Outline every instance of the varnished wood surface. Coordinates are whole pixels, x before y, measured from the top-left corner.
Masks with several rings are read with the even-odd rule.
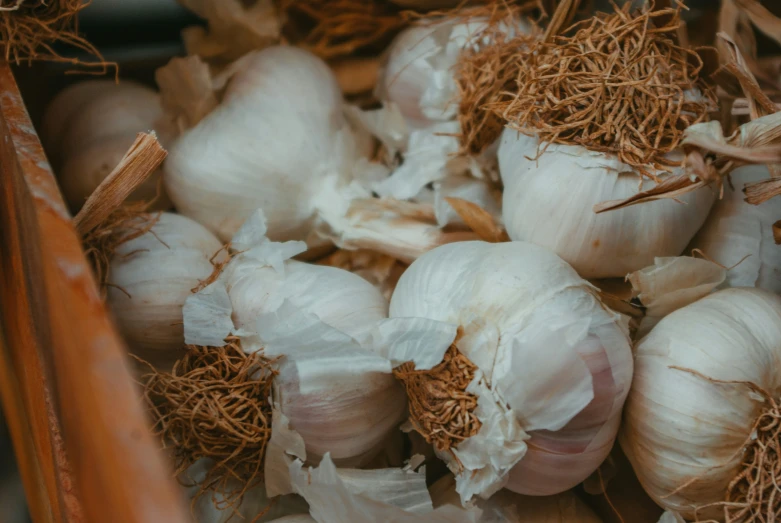
[[[0,379],[12,377],[0,390],[19,459],[34,522],[145,523],[183,523],[189,520],[178,490],[149,431],[121,341],[102,304],[67,211],[8,65],[0,65],[0,327],[3,337]]]

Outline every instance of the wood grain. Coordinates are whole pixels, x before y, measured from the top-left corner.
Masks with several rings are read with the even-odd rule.
[[[77,236],[9,67],[3,63],[0,68],[0,317],[5,343],[5,371],[10,368],[19,386],[0,388],[4,405],[23,405],[23,412],[12,409],[9,421],[16,433],[29,434],[32,445],[16,445],[16,451],[22,454],[23,478],[35,521],[51,522],[184,523],[189,520],[181,495],[151,434],[126,359],[124,347],[100,299]]]

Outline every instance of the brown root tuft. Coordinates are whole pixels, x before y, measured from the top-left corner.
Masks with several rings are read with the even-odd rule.
[[[38,60],[68,63],[73,65],[99,68],[98,74],[104,74],[108,67],[117,65],[104,61],[99,51],[78,34],[77,14],[90,3],[82,0],[59,0],[55,1],[35,0],[17,0],[10,2],[0,2],[0,42],[5,60],[17,64]],[[54,48],[57,43],[67,45],[83,51],[96,58],[94,62],[86,62],[73,58],[67,58],[58,53]]]
[[[448,348],[441,363],[429,370],[416,370],[413,362],[407,362],[393,370],[393,374],[405,387],[409,402],[410,421],[418,432],[439,451],[449,451],[461,442],[477,433],[482,424],[474,414],[477,404],[477,395],[465,392],[478,368],[453,345]]]
[[[288,20],[284,28],[284,35],[297,46],[304,48],[326,60],[351,55],[360,50],[376,47],[380,50],[399,32],[410,23],[403,15],[400,8],[387,1],[373,0],[279,0],[281,10],[286,14]]]
[[[273,367],[276,361],[264,357],[261,353],[245,354],[236,339],[229,339],[227,345],[219,347],[188,346],[186,354],[175,364],[171,373],[160,372],[152,368],[150,373],[142,377],[144,396],[152,414],[155,432],[162,437],[165,444],[173,446],[177,475],[181,474],[197,461],[204,458],[213,460],[215,464],[207,473],[196,497],[208,492],[219,493],[225,496],[220,508],[237,508],[247,491],[262,481],[264,458],[272,427],[272,407],[269,401],[273,380],[278,373]],[[242,484],[240,489],[230,489],[234,480]]]
[[[726,523],[747,523],[773,521],[781,512],[781,405],[762,390],[754,390],[763,396],[768,407],[760,414],[752,429],[752,436],[745,448],[741,470],[728,486],[724,503],[724,515]]]
[[[713,102],[707,86],[697,78],[704,64],[696,53],[677,44],[677,32],[680,25],[680,8],[632,13],[628,3],[611,14],[601,14],[574,25],[564,32],[565,36],[554,36],[544,41],[537,41],[515,55],[518,73],[511,90],[503,92],[486,106],[515,130],[539,136],[541,142],[581,145],[595,151],[616,154],[620,160],[652,178],[647,165],[663,170],[678,164],[665,156],[679,146],[686,127],[706,119]],[[696,89],[705,94],[699,99],[688,96],[687,92]]]

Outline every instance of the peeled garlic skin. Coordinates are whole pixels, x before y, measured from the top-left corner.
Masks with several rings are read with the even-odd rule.
[[[601,521],[586,504],[570,490],[554,496],[528,497],[503,489],[487,500],[479,500],[477,504],[483,512],[479,523],[601,523]],[[433,504],[435,508],[447,504],[457,506],[461,506],[460,498],[455,489],[455,480],[453,476],[448,474],[436,482],[430,489]]]
[[[763,406],[745,385],[714,383],[703,377],[669,367],[675,366],[694,371],[714,380],[751,381],[777,398],[781,388],[781,375],[777,371],[781,363],[781,298],[764,290],[739,288],[719,291],[666,316],[635,347],[635,376],[625,409],[620,443],[646,492],[663,508],[680,512],[686,518],[694,517],[694,507],[722,501],[727,485],[738,473],[742,459],[742,449]],[[724,508],[716,506],[698,512],[702,520],[712,518],[722,522]],[[696,477],[697,481],[672,495],[674,491]]]
[[[329,451],[333,458],[344,464],[359,464],[369,459],[380,450],[388,434],[400,423],[406,408],[406,399],[401,388],[391,375],[379,375],[375,373],[357,373],[351,377],[316,392],[301,393],[297,375],[287,381],[280,375],[276,380],[282,412],[289,418],[291,425],[305,440],[308,459],[319,458]],[[226,285],[233,307],[234,323],[237,329],[254,326],[255,317],[276,310],[283,300],[288,300],[299,309],[314,314],[323,322],[358,340],[364,339],[378,321],[387,317],[387,304],[380,291],[357,275],[340,269],[288,261],[283,275],[271,267],[231,266],[232,273],[226,275]]]
[[[165,358],[169,359],[181,355],[184,344],[182,307],[191,290],[212,273],[213,268],[209,260],[222,247],[218,239],[201,225],[185,217],[171,213],[161,213],[158,221],[149,232],[118,247],[111,260],[107,301],[123,336],[132,350],[149,359]]]
[[[640,177],[614,156],[590,151],[580,146],[551,144],[537,160],[538,139],[506,128],[502,135],[498,154],[500,174],[504,183],[503,212],[505,225],[511,238],[530,242],[551,249],[569,263],[585,278],[624,277],[631,272],[653,265],[654,257],[679,256],[707,217],[716,195],[715,191],[706,187],[679,197],[682,203],[668,199],[650,202],[599,214],[593,212],[594,205],[607,201],[627,198],[640,191]],[[652,187],[654,182],[643,181],[643,190]]]
[[[632,358],[627,334],[618,317],[602,306],[591,287],[578,276],[572,268],[550,251],[525,242],[490,244],[482,242],[461,242],[437,248],[416,260],[401,277],[391,300],[390,317],[421,317],[460,325],[463,333],[456,347],[484,372],[494,388],[517,413],[521,425],[530,435],[527,453],[511,471],[507,488],[523,494],[536,495],[551,495],[567,490],[582,481],[599,466],[609,452],[617,432],[622,406],[630,385],[632,370]],[[528,430],[524,418],[533,415],[528,410],[526,400],[509,397],[500,382],[524,381],[524,375],[508,376],[506,364],[521,339],[542,324],[554,324],[565,316],[587,326],[583,337],[574,343],[574,349],[591,375],[594,396],[590,403],[557,431]],[[557,397],[567,391],[566,379],[554,379],[545,384],[545,403],[557,408]],[[546,350],[545,346],[530,346],[526,343],[521,350]],[[541,369],[529,368],[528,373],[538,373]]]
[[[267,218],[269,238],[276,241],[305,239],[311,228],[314,211],[313,199],[324,176],[330,173],[342,174],[346,169],[345,148],[340,131],[347,128],[342,112],[341,92],[332,73],[324,62],[305,51],[291,47],[273,47],[247,55],[243,68],[230,80],[222,103],[194,127],[185,132],[172,146],[164,166],[164,183],[178,211],[198,221],[227,241],[259,206]]]
[[[729,175],[733,186],[725,182],[723,198],[715,203],[713,209],[705,223],[691,242],[687,250],[700,249],[706,257],[730,269],[727,273],[727,284],[731,287],[755,287],[781,294],[781,249],[774,242],[772,226],[781,214],[781,200],[774,198],[759,205],[752,205],[746,202],[743,190],[745,184],[761,181],[771,176],[766,166],[753,165],[738,168]]]

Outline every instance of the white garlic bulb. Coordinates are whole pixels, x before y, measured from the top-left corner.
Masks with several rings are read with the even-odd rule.
[[[352,133],[343,115],[341,92],[329,67],[314,55],[293,47],[272,47],[245,56],[239,71],[230,80],[222,103],[195,126],[184,133],[172,146],[165,164],[165,185],[178,211],[204,224],[226,242],[259,206],[268,218],[269,237],[274,240],[305,240],[312,230],[316,211],[314,199],[321,190],[324,178],[331,176],[347,183],[357,153]]]
[[[121,333],[133,351],[155,362],[179,357],[184,346],[182,307],[193,289],[214,271],[210,260],[221,247],[219,240],[201,225],[183,216],[171,213],[161,213],[156,223],[144,234],[118,246],[111,259],[108,281],[107,302],[117,321]]]
[[[437,452],[457,475],[458,491],[465,502],[475,493],[485,497],[504,486],[521,494],[550,495],[570,489],[594,471],[608,454],[617,433],[622,406],[631,381],[632,363],[626,320],[602,305],[593,287],[579,277],[572,268],[549,250],[524,242],[499,243],[463,242],[436,248],[416,260],[401,277],[391,300],[390,319],[380,325],[380,334],[384,336],[389,358],[396,365],[412,360],[417,370],[430,369],[441,362],[452,343],[477,369],[467,391],[477,397],[477,408],[473,413],[483,426],[448,452]]]
[[[744,200],[743,187],[747,184],[767,179],[770,175],[766,166],[753,165],[738,168],[730,174],[732,185],[725,183],[723,198],[716,202],[710,215],[687,249],[699,249],[710,259],[730,269],[727,273],[727,285],[731,287],[757,287],[777,293],[781,292],[781,249],[774,242],[772,227],[781,214],[781,199],[774,198],[760,205],[751,205]]]
[[[161,141],[166,142],[170,131],[162,110],[159,96],[153,89],[128,81],[117,84],[109,80],[94,80],[75,84],[64,90],[52,101],[45,114],[41,134],[57,173],[59,183],[69,207],[77,211],[87,198],[119,162],[133,143],[138,132],[156,130]],[[142,184],[130,197],[130,201],[149,201],[157,195],[160,176],[159,171]],[[155,205],[157,209],[167,208],[171,203],[162,195]]]
[[[505,489],[494,494],[490,499],[478,501],[478,505],[483,511],[479,523],[601,523],[601,519],[579,498],[571,490],[554,496],[530,497],[517,494]],[[451,505],[460,506],[461,501],[455,489],[455,478],[451,475],[446,475],[431,486],[431,495],[434,506]]]
[[[186,343],[213,346],[232,333],[240,337],[244,352],[262,351],[268,358],[282,356],[279,375],[274,378],[274,401],[305,442],[307,458],[316,461],[328,452],[342,464],[361,464],[371,459],[382,447],[389,433],[396,428],[404,414],[406,401],[402,390],[389,373],[387,362],[375,353],[368,335],[376,324],[387,316],[387,303],[378,289],[358,275],[337,268],[307,264],[288,259],[306,249],[304,242],[273,243],[265,239],[266,225],[260,212],[245,223],[232,241],[233,248],[243,252],[232,259],[216,282],[189,298],[184,310]],[[215,302],[222,315],[215,313]]]
[[[741,472],[744,455],[753,440],[766,441],[767,434],[760,434],[754,427],[759,415],[773,406],[757,392],[760,387],[777,401],[781,383],[781,375],[776,371],[781,365],[781,298],[764,290],[740,288],[718,291],[664,317],[635,347],[635,373],[631,391],[626,404],[620,442],[645,490],[663,508],[678,512],[686,518],[693,518],[698,507],[710,506],[697,512],[700,519],[723,520],[725,507],[714,504],[724,500],[728,484]],[[776,457],[768,456],[768,465],[773,466]]]
[[[523,240],[551,249],[569,263],[585,278],[623,277],[632,272],[654,264],[654,257],[679,256],[707,217],[716,195],[713,189],[705,187],[679,197],[680,202],[667,199],[650,202],[600,214],[594,212],[594,206],[602,202],[630,197],[640,190],[639,174],[612,155],[591,151],[582,146],[550,144],[538,159],[539,139],[505,128],[499,148],[499,170],[504,183],[503,206],[504,224],[512,240]],[[643,181],[643,188],[649,188],[654,182]]]
[[[377,88],[380,99],[396,104],[410,127],[418,129],[455,119],[458,108],[458,88],[454,76],[459,57],[466,46],[474,41],[487,27],[485,18],[475,18],[460,22],[446,21],[414,26],[399,34],[389,48],[386,64]],[[518,21],[515,28],[506,27],[509,35],[516,31],[529,32],[530,28],[523,21]]]

